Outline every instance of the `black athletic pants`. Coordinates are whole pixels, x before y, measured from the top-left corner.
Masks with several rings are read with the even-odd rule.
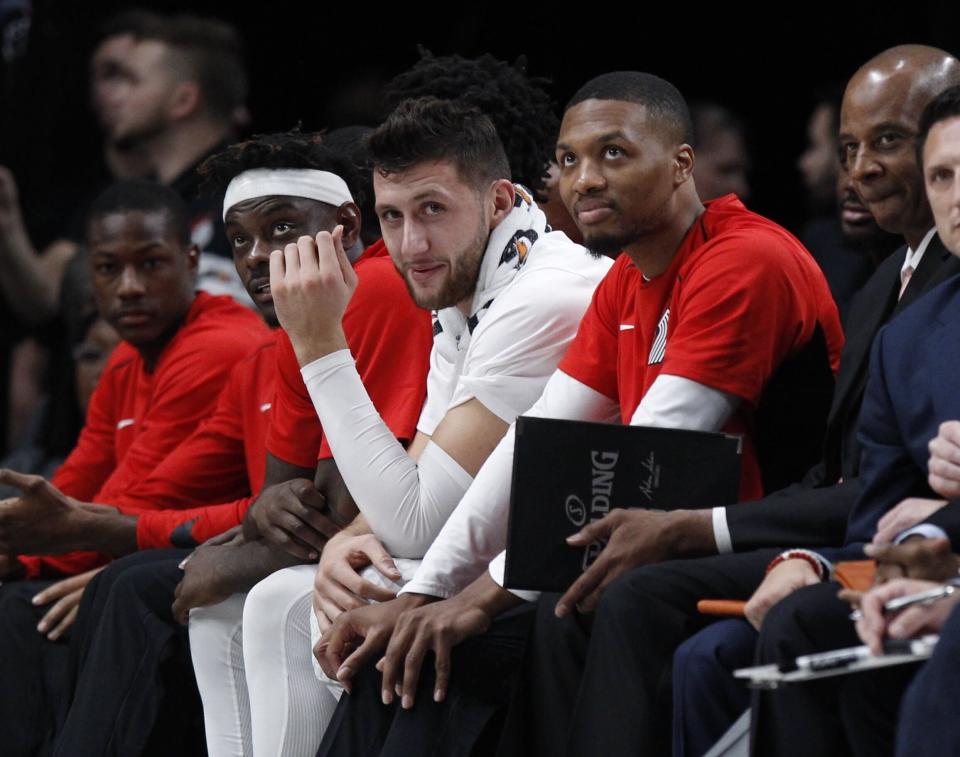
[[[136,757],[140,755],[205,754],[200,700],[193,675],[186,628],[172,618],[173,591],[183,575],[178,566],[189,550],[148,550],[115,561],[97,575],[85,592],[71,648],[70,672],[75,685],[73,700],[57,741],[56,754],[65,757]]]
[[[32,597],[55,582],[47,580],[9,581],[0,586],[0,753],[7,757],[30,757],[49,754],[58,716],[64,706],[66,690],[63,685],[68,663],[68,645],[66,641],[51,642],[35,628],[50,606],[36,607],[31,602]]]

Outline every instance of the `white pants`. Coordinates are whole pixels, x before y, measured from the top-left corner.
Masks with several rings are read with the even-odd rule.
[[[281,570],[256,585],[247,595],[238,594],[217,605],[191,610],[189,625],[191,654],[204,709],[207,748],[210,757],[314,757],[343,690],[338,682],[325,677],[311,651],[320,634],[312,608],[312,591],[316,565],[303,565]],[[398,591],[402,584],[392,582],[370,566],[360,573],[368,581]],[[412,577],[420,561],[396,559],[404,583]]]
[[[313,757],[338,700],[314,678],[310,637],[311,595],[316,565],[303,565],[279,571],[255,586],[248,595],[236,594],[221,604],[191,611],[189,628],[192,658],[203,703],[208,753],[212,757],[243,756]]]

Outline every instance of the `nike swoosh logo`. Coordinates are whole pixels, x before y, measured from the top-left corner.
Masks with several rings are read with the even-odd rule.
[[[116,424],[117,431],[132,425],[136,422],[134,418],[126,418],[128,419],[123,419]]]
[[[630,330],[635,328],[635,325],[631,324],[620,324],[619,326],[619,330],[622,331]]]
[[[271,407],[273,403],[265,403],[260,406],[260,412],[264,412],[268,411]]]

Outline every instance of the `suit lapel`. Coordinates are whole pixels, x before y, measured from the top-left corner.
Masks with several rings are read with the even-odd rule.
[[[835,417],[838,410],[848,408],[851,396],[859,393],[862,387],[871,344],[877,332],[887,319],[894,307],[899,289],[899,272],[905,257],[906,246],[895,251],[881,266],[858,293],[855,302],[851,307],[847,323],[846,339],[842,360],[842,368],[838,377],[829,425],[836,421],[843,423],[844,419]]]
[[[929,243],[927,248],[902,297],[894,308],[894,316],[911,304],[926,292],[933,288],[959,270],[956,265],[944,265],[947,261],[956,260],[943,245],[938,235],[934,234]]]
[[[901,247],[882,263],[877,272],[857,295],[856,311],[852,307],[849,319],[844,359],[849,365],[847,370],[841,371],[836,388],[833,409],[846,407],[850,397],[862,392],[866,379],[866,371],[871,345],[876,334],[882,326],[925,293],[943,281],[960,272],[960,261],[944,247],[938,235],[934,235],[917,269],[912,276],[902,297],[897,301],[900,285],[900,273],[905,257],[907,246]],[[832,413],[830,423],[835,420]]]

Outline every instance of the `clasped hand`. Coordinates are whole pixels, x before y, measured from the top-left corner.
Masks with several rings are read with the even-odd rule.
[[[354,535],[347,533],[341,533],[329,541],[322,553],[314,583],[313,607],[321,631],[326,631],[334,620],[344,611],[365,606],[369,600],[387,602],[396,596],[395,592],[362,578],[359,571],[371,564],[389,580],[395,582],[401,579],[400,573],[390,556],[373,534]]]
[[[436,674],[433,695],[434,701],[439,702],[445,698],[451,673],[451,656],[453,648],[466,639],[486,631],[491,621],[489,615],[461,594],[442,601],[422,595],[404,594],[394,600],[349,611],[340,615],[315,648],[315,655],[327,675],[340,681],[349,692],[352,676],[378,652],[385,651],[375,667],[382,673],[382,700],[388,705],[398,696],[404,709],[413,707],[424,659],[429,651],[434,653]]]
[[[325,498],[309,479],[291,479],[264,489],[248,512],[244,523],[244,534],[250,539],[260,537],[298,559],[308,561],[316,560],[327,541],[341,529],[326,515],[327,505]]]

